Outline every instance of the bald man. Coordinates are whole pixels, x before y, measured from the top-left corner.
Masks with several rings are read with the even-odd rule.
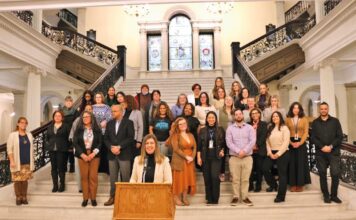
[[[115,184],[118,180],[118,175],[120,171],[122,182],[129,182],[130,178],[131,168],[131,160],[133,159],[134,139],[134,126],[132,121],[128,119],[123,117],[124,113],[124,109],[122,105],[112,105],[111,109],[112,111],[112,119],[107,124],[104,139],[105,144],[108,150],[108,154],[110,179],[110,197],[108,201],[104,203],[105,206],[109,206],[114,204]]]

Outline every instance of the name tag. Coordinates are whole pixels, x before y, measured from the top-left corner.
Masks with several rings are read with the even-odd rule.
[[[212,140],[210,140],[209,143],[209,149],[212,149],[214,145],[214,141]]]

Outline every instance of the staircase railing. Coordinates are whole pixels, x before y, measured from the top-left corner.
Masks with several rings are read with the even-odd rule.
[[[118,46],[118,58],[90,87],[89,90],[93,91],[94,93],[99,92],[107,92],[108,88],[114,85],[121,77],[125,79],[126,71],[125,72],[126,60],[126,46]],[[35,166],[35,170],[39,169],[46,165],[49,161],[48,153],[45,149],[45,141],[47,133],[47,129],[51,122],[50,122],[31,132],[34,138],[34,148]],[[6,150],[6,144],[0,145],[0,187],[4,186],[11,183],[11,175],[8,156]],[[81,96],[74,104],[75,109],[80,106],[81,100]]]
[[[109,47],[98,42],[72,30],[54,27],[52,27],[43,21],[42,26],[42,34],[48,38],[53,42],[57,44],[66,46],[84,55],[95,58],[95,59],[108,65],[112,65],[116,61],[118,57],[117,55],[117,51]]]
[[[247,65],[243,59],[241,59],[239,51],[240,46],[240,42],[234,42],[231,44],[232,52],[232,66],[233,76],[234,78],[236,73],[237,74],[242,83],[244,87],[248,88],[251,95],[253,95],[253,96],[258,94],[258,88],[260,83]]]
[[[324,9],[325,15],[326,15],[336,7],[342,0],[326,0],[324,3]]]
[[[76,29],[77,28],[77,24],[78,20],[77,15],[73,14],[72,12],[67,9],[61,9],[57,15],[58,15],[58,17],[68,23]]]
[[[288,10],[285,13],[285,22],[287,23],[298,18],[303,14],[308,11],[308,10],[311,6],[311,2],[309,1],[298,1],[297,3]]]
[[[285,45],[289,42],[294,39],[298,39],[304,36],[308,31],[314,27],[316,23],[314,15],[308,19],[289,22],[279,27],[274,30],[269,32],[262,36],[239,48],[240,55],[245,61],[249,62],[254,60],[265,55],[278,48]]]
[[[340,154],[341,161],[340,159],[341,165],[341,172],[340,179],[344,185],[350,188],[356,189],[356,145],[349,144],[344,142],[341,146],[341,156]],[[318,174],[318,170],[316,166],[316,149],[314,144],[310,140],[307,140],[308,158],[309,167],[311,172],[317,174]]]
[[[29,10],[24,10],[26,11],[11,11],[13,14],[21,20],[28,24],[28,25],[32,26],[33,12]]]

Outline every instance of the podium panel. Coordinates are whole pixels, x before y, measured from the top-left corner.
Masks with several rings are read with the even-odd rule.
[[[174,219],[175,212],[175,208],[171,184],[142,183],[124,183],[116,182],[115,202],[114,207],[113,220],[142,220],[147,219],[156,220],[160,219],[165,220],[169,220]]]

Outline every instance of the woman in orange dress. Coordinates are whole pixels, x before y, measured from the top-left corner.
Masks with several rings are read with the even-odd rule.
[[[176,205],[180,206],[184,205],[188,206],[190,204],[187,198],[187,194],[194,195],[196,191],[196,185],[195,166],[194,159],[196,155],[196,143],[193,134],[189,132],[187,123],[186,119],[180,117],[175,120],[172,130],[171,142],[173,150],[172,160],[171,164],[173,176],[173,192]]]

